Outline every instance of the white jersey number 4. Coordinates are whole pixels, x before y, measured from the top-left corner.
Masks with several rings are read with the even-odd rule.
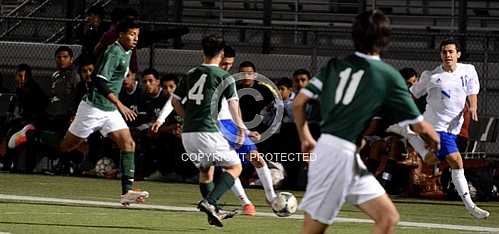
[[[337,104],[341,101],[343,105],[349,105],[352,100],[357,88],[364,73],[364,70],[360,70],[354,73],[350,76],[352,69],[350,68],[346,68],[346,69],[339,73],[340,81],[336,90],[335,99],[335,104]],[[351,81],[348,86],[345,91],[345,86],[350,79],[351,77]]]
[[[203,74],[188,92],[188,99],[190,100],[194,100],[196,101],[196,105],[200,105],[204,97],[203,93],[204,85],[206,81],[207,74]]]

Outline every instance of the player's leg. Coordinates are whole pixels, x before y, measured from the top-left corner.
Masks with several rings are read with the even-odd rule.
[[[149,197],[149,193],[145,191],[135,190],[133,189],[135,166],[134,158],[135,156],[135,143],[128,128],[121,128],[123,129],[116,130],[109,133],[110,138],[117,144],[120,150],[120,167],[122,175],[121,180],[122,190],[121,203],[126,206],[132,203],[142,203],[145,198]]]
[[[68,131],[64,137],[60,145],[60,151],[63,153],[67,153],[77,149],[81,144],[85,142],[85,138],[81,138]]]
[[[201,194],[203,198],[206,198],[208,194],[212,192],[214,188],[213,177],[214,172],[214,168],[215,167],[212,166],[205,168],[199,168],[199,185]]]
[[[346,199],[355,175],[355,154],[356,146],[352,143],[334,136],[327,134],[322,134],[317,143],[314,152],[316,157],[309,162],[308,178],[309,178],[304,196],[300,203],[299,208],[305,211],[307,215],[304,222],[302,233],[321,233],[326,229],[328,225],[333,223],[334,219],[337,215]]]
[[[445,158],[449,165],[451,169],[451,175],[452,181],[454,185],[466,208],[471,215],[477,219],[482,219],[487,218],[490,214],[489,212],[480,208],[472,201],[471,196],[469,190],[468,183],[465,177],[463,165],[462,158],[459,152],[449,153]]]
[[[258,152],[255,146],[250,152],[250,153],[245,155],[249,158],[249,160],[255,168],[258,176],[264,188],[265,193],[267,201],[270,203],[274,200],[277,196],[274,190],[273,185],[270,169],[268,168],[267,164],[264,159]]]
[[[312,219],[310,215],[309,214],[305,212],[304,217],[304,226],[301,232],[301,234],[320,234],[324,233],[326,229],[329,225],[328,224],[324,224],[316,220]]]
[[[357,206],[370,217],[375,221],[374,225],[372,229],[371,233],[387,234],[391,233],[395,233],[395,227],[399,220],[399,214],[393,203],[385,193],[381,196],[375,198],[361,204]]]
[[[231,188],[231,190],[236,196],[240,201],[243,210],[243,214],[247,215],[252,216],[256,215],[256,208],[248,197],[243,187],[239,178],[235,178],[234,184]]]
[[[449,165],[451,169],[451,177],[456,189],[464,204],[469,213],[474,217],[478,219],[488,218],[489,212],[479,208],[474,203],[471,198],[469,190],[468,183],[465,177],[464,172],[462,159],[457,146],[456,141],[456,135],[451,134],[444,132],[438,132],[440,137],[441,145],[440,151],[438,153],[438,158],[441,160],[446,160]]]

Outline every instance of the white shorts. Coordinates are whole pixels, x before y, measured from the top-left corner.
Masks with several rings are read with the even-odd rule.
[[[99,130],[103,136],[107,136],[110,133],[119,130],[128,128],[127,124],[118,110],[110,111],[104,111],[98,108],[93,106],[85,101],[81,101],[78,108],[75,118],[69,127],[69,131],[76,136],[82,138],[86,138],[95,131]]]
[[[186,133],[182,133],[182,140],[186,153],[182,158],[183,160],[188,159],[194,163],[197,168],[206,168],[213,165],[220,166],[231,166],[241,164],[241,162],[237,154],[230,146],[227,141],[220,132],[188,132]]]
[[[316,158],[310,161],[308,175],[308,182],[306,191],[299,207],[309,214],[311,218],[325,224],[331,224],[345,202],[351,203],[355,205],[359,205],[385,194],[385,190],[371,174],[363,174],[361,177],[361,171],[365,167],[356,154],[356,146],[352,143],[343,139],[327,134],[322,134],[318,141],[314,151]]]

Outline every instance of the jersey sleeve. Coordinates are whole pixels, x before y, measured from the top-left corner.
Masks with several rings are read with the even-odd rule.
[[[102,61],[96,74],[98,74],[96,76],[105,80],[109,82],[112,77],[112,73],[119,64],[119,61],[118,56],[115,51],[113,46],[104,54],[104,56],[101,61]]]
[[[172,96],[180,101],[181,101],[186,97],[187,93],[187,81],[188,77],[183,77],[179,82],[179,84],[172,95],[174,95]]]
[[[468,79],[466,82],[466,93],[468,96],[471,95],[476,95],[479,93],[480,85],[478,77],[478,75],[474,66],[470,64],[470,68],[468,72]]]
[[[414,84],[414,85],[410,87],[410,91],[414,97],[419,98],[423,96],[427,93],[427,87],[429,83],[431,75],[431,72],[429,71],[424,71],[421,75],[419,81]]]
[[[223,82],[228,82],[228,87],[223,91],[223,95],[226,99],[227,101],[234,100],[238,100],[238,97],[235,83],[236,83],[233,77],[234,76],[226,75],[224,79],[223,78]]]
[[[323,84],[326,79],[327,75],[327,66],[321,68],[320,72],[310,80],[310,81],[304,88],[299,91],[304,94],[308,97],[310,98],[317,99],[318,97],[322,92]]]
[[[398,123],[402,126],[419,122],[423,120],[423,118],[420,113],[410,94],[404,81],[402,77],[398,73],[393,75],[389,80],[392,84],[388,84],[389,89],[382,109],[387,112],[391,114],[388,115],[391,116],[391,121]]]

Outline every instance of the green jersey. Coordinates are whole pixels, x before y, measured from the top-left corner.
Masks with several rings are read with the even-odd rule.
[[[103,55],[101,62],[97,70],[97,79],[101,78],[105,80],[108,87],[116,97],[118,97],[122,86],[123,81],[127,74],[131,56],[131,50],[126,51],[117,40],[115,43],[109,46]],[[94,106],[102,110],[107,111],[112,111],[116,110],[116,106],[105,97],[96,91],[98,90],[94,87],[92,87],[87,95],[85,100],[89,102]]]
[[[355,143],[373,116],[381,111],[387,115],[391,116],[391,120],[395,122],[414,123],[421,121],[422,117],[415,104],[401,75],[394,68],[375,57],[368,56],[359,52],[343,59],[333,59],[329,61],[327,66],[323,67],[318,75],[314,77],[302,92],[306,95],[313,98],[319,98],[322,119],[321,124],[321,132],[337,136]]]
[[[230,74],[213,64],[205,64],[192,69],[188,72],[187,76],[180,81],[174,93],[174,97],[182,101],[186,97],[184,106],[185,114],[183,128],[183,132],[217,132],[217,118],[221,100],[225,97],[227,101],[238,98],[235,83]],[[217,113],[212,113],[212,104],[214,101],[218,102],[218,109],[214,110]]]

